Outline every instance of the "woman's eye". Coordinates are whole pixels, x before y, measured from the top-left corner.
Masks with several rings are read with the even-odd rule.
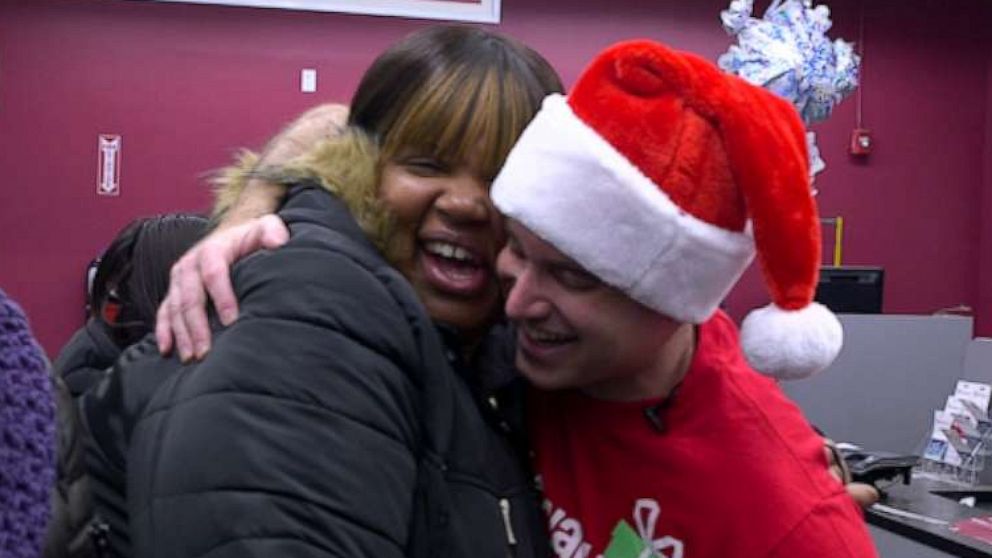
[[[430,158],[412,158],[404,162],[404,166],[412,173],[422,176],[435,176],[443,174],[447,172],[447,166],[442,162],[438,160]]]

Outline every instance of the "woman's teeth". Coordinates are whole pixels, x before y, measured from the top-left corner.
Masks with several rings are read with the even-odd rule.
[[[467,263],[475,263],[475,257],[463,248],[449,243],[437,241],[432,241],[425,244],[425,250],[434,255],[445,258]]]

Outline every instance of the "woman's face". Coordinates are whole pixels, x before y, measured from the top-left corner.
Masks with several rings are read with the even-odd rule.
[[[500,303],[500,294],[495,272],[495,258],[505,240],[502,218],[493,205],[489,196],[489,182],[480,175],[478,156],[457,165],[438,160],[435,156],[404,149],[383,167],[379,195],[394,217],[395,228],[389,248],[390,260],[412,284],[432,319],[449,324],[468,336],[479,336],[490,325]]]

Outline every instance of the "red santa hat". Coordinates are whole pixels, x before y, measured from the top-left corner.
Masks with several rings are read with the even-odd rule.
[[[828,366],[840,351],[843,335],[840,323],[829,310],[813,301],[820,259],[820,225],[809,182],[805,130],[795,110],[785,99],[722,72],[705,59],[644,40],[619,43],[598,55],[580,77],[568,97],[550,95],[511,152],[491,191],[497,207],[602,279],[652,309],[682,322],[701,323],[710,317],[757,253],[773,303],[747,316],[740,332],[745,355],[756,370],[781,378],[805,377]]]

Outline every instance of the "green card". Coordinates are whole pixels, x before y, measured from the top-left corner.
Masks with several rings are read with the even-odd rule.
[[[603,554],[603,558],[638,558],[646,547],[646,543],[640,538],[636,532],[625,520],[621,520],[616,526],[613,531],[610,543]]]

